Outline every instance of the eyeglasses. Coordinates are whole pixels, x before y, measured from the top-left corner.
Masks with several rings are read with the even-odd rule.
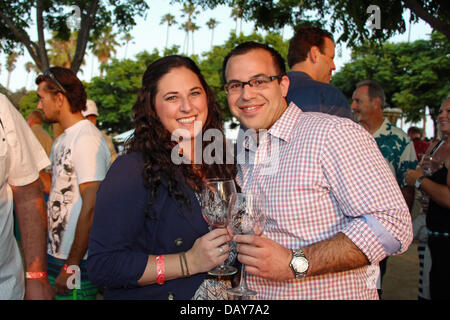
[[[233,80],[224,85],[224,88],[227,93],[240,93],[242,89],[243,89],[245,85],[248,85],[253,88],[258,89],[262,89],[266,88],[267,84],[275,80],[276,79],[281,79],[283,75],[269,76],[261,75],[249,80],[245,82],[241,81]]]
[[[51,69],[47,69],[44,73],[44,77],[48,78],[54,82],[63,93],[66,93],[66,91],[62,85],[57,79],[55,75],[49,70]]]

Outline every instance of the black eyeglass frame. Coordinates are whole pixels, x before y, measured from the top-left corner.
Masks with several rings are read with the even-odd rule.
[[[245,86],[246,85],[250,85],[248,86],[252,87],[254,86],[250,83],[256,80],[258,80],[258,78],[263,76],[268,78],[271,81],[268,81],[268,83],[273,81],[277,79],[281,79],[283,77],[283,73],[279,75],[271,76],[267,76],[263,75],[255,78],[248,81],[240,81],[236,80],[232,81],[233,84],[238,83],[239,83],[243,86],[241,86],[241,91]],[[229,88],[230,83],[226,83],[224,86],[225,91],[228,93],[229,91],[228,86]]]
[[[66,91],[61,83],[57,80],[56,76],[52,73],[50,69],[47,69],[43,74],[44,77],[48,78],[55,83],[62,92],[62,93],[66,94]]]

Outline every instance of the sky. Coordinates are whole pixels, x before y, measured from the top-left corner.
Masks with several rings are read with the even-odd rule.
[[[127,45],[122,45],[117,48],[116,58],[133,58],[136,54],[145,50],[151,52],[156,47],[161,54],[166,44],[167,26],[160,24],[162,16],[170,12],[175,18],[178,24],[173,26],[169,30],[169,37],[168,46],[179,45],[182,52],[185,38],[185,32],[179,29],[181,24],[186,20],[180,16],[182,5],[178,4],[169,5],[169,0],[153,0],[148,1],[150,8],[145,18],[138,18],[136,26],[130,31],[134,39]],[[194,33],[194,52],[190,45],[188,54],[198,54],[211,49],[211,31],[205,23],[212,17],[219,22],[214,32],[213,45],[219,45],[223,43],[229,38],[230,32],[234,32],[236,25],[235,21],[230,17],[231,9],[225,6],[220,6],[213,10],[203,10],[199,7],[200,14],[194,22],[201,28]],[[34,79],[37,75],[33,74],[28,75],[24,67],[27,62],[32,60],[28,53],[24,49],[24,55],[19,58],[11,77],[10,89],[14,91],[24,87],[30,90],[35,89]],[[88,52],[85,56],[86,65],[78,75],[82,80],[89,81],[92,77],[99,76],[99,62]],[[422,39],[428,39],[432,29],[425,23],[421,21],[411,26],[410,35],[410,41]],[[350,59],[351,50],[338,43],[336,50],[335,64],[338,72]],[[6,56],[0,53],[0,61],[2,65],[0,77],[0,83],[6,87],[7,81],[7,73],[5,69]],[[246,35],[253,33],[254,23],[242,22],[242,32]],[[407,42],[409,26],[404,34],[394,36],[390,41],[395,42]],[[283,34],[283,39],[290,39],[294,33],[291,27],[285,27]],[[29,34],[32,40],[37,40],[36,27],[32,26]],[[426,135],[431,137],[432,131],[431,121],[427,121]],[[407,129],[410,124],[402,124],[398,121],[397,125]],[[405,20],[408,21],[409,13],[405,13]],[[241,32],[241,26],[238,22],[237,30]],[[335,39],[340,35],[335,34]]]

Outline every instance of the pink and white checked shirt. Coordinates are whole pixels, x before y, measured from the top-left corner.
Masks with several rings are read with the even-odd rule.
[[[305,113],[291,103],[279,120],[270,128],[255,151],[245,151],[254,156],[254,164],[240,164],[237,179],[243,192],[263,192],[268,199],[266,236],[287,248],[301,248],[332,237],[341,232],[354,242],[367,257],[371,265],[344,272],[334,273],[281,282],[270,281],[247,273],[248,285],[257,291],[259,299],[378,299],[376,286],[378,262],[388,255],[397,254],[406,251],[412,240],[412,226],[409,211],[397,183],[373,138],[359,125],[350,120],[321,113]],[[248,138],[240,141],[251,150]]]

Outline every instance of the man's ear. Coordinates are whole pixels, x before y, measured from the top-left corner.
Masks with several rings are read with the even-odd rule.
[[[383,108],[381,104],[381,99],[378,97],[376,97],[372,99],[373,102],[376,107],[381,109],[382,111],[383,109]]]
[[[312,46],[308,54],[308,56],[312,63],[317,63],[320,52],[320,51],[319,47],[315,46]]]
[[[290,82],[289,78],[285,75],[281,78],[280,83],[280,85],[282,93],[282,95],[284,98],[288,95],[287,94],[289,87]]]
[[[64,102],[64,99],[67,99],[65,95],[63,93],[59,92],[58,92],[55,97],[57,100],[58,106],[62,106]]]

